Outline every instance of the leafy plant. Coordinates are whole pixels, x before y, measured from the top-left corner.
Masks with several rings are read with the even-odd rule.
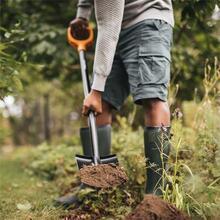
[[[75,147],[63,145],[56,146],[52,146],[45,144],[40,145],[37,150],[33,150],[32,157],[32,162],[28,165],[28,169],[31,173],[42,177],[48,180],[53,180],[57,178],[63,178],[76,173],[76,167],[75,162],[73,158],[75,154],[79,149]]]
[[[13,93],[14,94],[18,91],[22,90],[23,87],[19,76],[19,70],[21,66],[22,62],[17,60],[16,61],[16,57],[12,55],[14,50],[15,51],[16,51],[15,47],[16,43],[20,42],[24,40],[24,38],[22,38],[23,32],[23,31],[19,29],[19,24],[17,24],[9,31],[4,28],[0,27],[1,36],[2,34],[0,45],[0,57],[1,55],[0,64],[0,98],[2,99],[6,96]],[[21,55],[22,59],[26,59],[26,55],[24,51]]]
[[[204,219],[207,219],[212,216],[218,216],[220,215],[218,207],[220,203],[216,200],[219,195],[220,178],[219,174],[220,172],[219,165],[220,137],[218,133],[220,121],[218,116],[219,114],[219,109],[216,105],[216,98],[218,98],[219,91],[217,86],[220,81],[219,68],[218,60],[216,58],[212,69],[208,62],[205,67],[205,74],[203,84],[205,92],[203,100],[199,103],[197,103],[197,109],[194,113],[194,118],[191,122],[191,128],[183,127],[182,119],[178,118],[174,118],[172,124],[174,136],[172,143],[174,149],[169,163],[170,169],[168,172],[164,171],[164,177],[168,179],[169,183],[163,193],[164,199],[174,204],[181,209],[185,210],[192,216],[199,216]],[[186,105],[183,109],[187,109]],[[194,107],[194,105],[187,105],[190,106]]]

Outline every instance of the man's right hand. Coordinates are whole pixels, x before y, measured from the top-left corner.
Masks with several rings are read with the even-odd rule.
[[[75,19],[71,21],[69,25],[71,28],[71,32],[74,38],[79,39],[81,40],[86,39],[89,37],[89,33],[87,29],[88,25],[88,21],[86,19],[82,18],[75,18]]]

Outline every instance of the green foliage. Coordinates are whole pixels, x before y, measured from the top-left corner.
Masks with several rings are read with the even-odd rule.
[[[220,52],[219,33],[220,21],[218,21],[211,19],[212,14],[216,4],[220,4],[218,0],[209,1],[199,0],[194,0],[192,1],[173,1],[175,16],[175,23],[173,44],[172,57],[172,80],[174,83],[179,85],[178,99],[192,99],[194,94],[194,89],[197,88],[197,91],[200,97],[202,97],[204,93],[204,88],[202,87],[203,71],[204,66],[207,58],[211,60],[215,57],[220,57]]]
[[[1,56],[0,63],[0,97],[1,99],[6,96],[10,94],[14,94],[18,91],[21,91],[23,87],[19,76],[19,72],[22,62],[20,62],[26,58],[26,54],[25,53],[19,54],[20,61],[16,58],[17,57],[11,54],[16,53],[17,53],[15,46],[18,42],[20,42],[24,40],[22,37],[23,33],[23,31],[19,29],[19,24],[17,24],[9,31],[3,28],[0,28],[1,37],[0,38],[1,39],[0,46],[0,58]]]
[[[13,117],[14,123],[10,123],[12,130],[14,143],[18,145],[30,143],[35,145],[44,141],[43,126],[43,98],[49,94],[54,103],[49,103],[52,113],[51,117],[55,122],[56,130],[50,123],[51,133],[51,139],[57,141],[65,139],[69,136],[70,127],[75,127],[68,120],[73,111],[79,115],[83,96],[82,89],[77,82],[80,78],[79,62],[77,52],[66,43],[66,29],[70,20],[75,17],[77,0],[58,1],[55,5],[52,0],[40,0],[36,1],[28,0],[1,0],[0,9],[8,13],[2,13],[1,20],[1,24],[5,29],[10,30],[3,36],[5,31],[1,31],[1,45],[8,46],[4,51],[10,58],[3,67],[8,70],[6,74],[1,71],[0,75],[1,97],[12,93],[17,95],[16,102],[23,103],[22,108],[22,118]],[[175,17],[174,42],[172,56],[172,84],[178,87],[176,99],[171,103],[180,105],[181,100],[193,98],[195,88],[199,99],[206,92],[202,86],[203,70],[207,57],[213,62],[213,56],[220,57],[219,28],[219,22],[211,19],[212,12],[217,1],[205,1],[201,0],[185,1],[173,1]],[[122,110],[121,115],[127,116],[131,110],[134,101],[130,101]],[[143,122],[142,118],[142,112],[138,112],[133,125],[136,129]],[[88,55],[89,65],[91,70],[94,49]],[[21,57],[34,65],[28,66],[21,65]],[[13,41],[13,45],[4,44],[7,42],[7,37]],[[22,39],[25,34],[24,40],[17,42],[18,38]],[[20,92],[22,82],[24,92]],[[62,97],[58,94],[58,90],[62,93]],[[14,26],[19,23],[19,27]]]
[[[84,211],[82,210],[86,211],[87,215],[87,219],[92,219],[96,218],[105,219],[109,219],[114,218],[119,219],[123,219],[125,215],[127,215],[131,210],[131,206],[133,206],[136,204],[135,201],[130,193],[127,189],[119,188],[115,188],[111,190],[101,190],[97,191],[93,189],[87,189],[80,191],[79,197],[83,203],[79,210]]]
[[[20,50],[25,50],[28,55],[29,61],[36,64],[41,64],[42,68],[36,72],[42,75],[44,79],[50,80],[55,79],[64,80],[67,85],[71,81],[79,79],[80,74],[72,74],[74,71],[79,73],[79,64],[72,68],[72,64],[76,63],[78,55],[66,42],[66,29],[70,21],[74,16],[76,12],[76,5],[77,1],[67,0],[69,1],[60,1],[55,4],[50,0],[43,0],[33,1],[29,0],[25,1],[15,0],[2,0],[1,7],[8,12],[2,15],[2,23],[3,27],[10,27],[19,20],[22,28],[24,29],[27,35],[23,44],[20,44]],[[32,73],[33,77],[36,73]]]
[[[29,169],[33,174],[38,175],[48,180],[53,180],[56,178],[63,178],[72,175],[76,172],[76,166],[74,162],[73,164],[73,156],[79,149],[75,148],[77,147],[62,145],[56,146],[52,146],[45,144],[43,144],[39,146],[37,150],[33,150],[32,159],[32,161],[29,166]]]
[[[113,137],[113,150],[118,154],[128,173],[129,179],[129,184],[133,185],[134,184],[138,184],[140,189],[142,184],[143,184],[145,180],[143,167],[145,166],[145,162],[143,150],[144,150],[143,145],[143,130],[140,126],[137,130],[133,131],[132,130],[130,122],[124,117],[117,116],[117,120],[119,124],[119,125],[118,129],[114,132]]]
[[[6,139],[10,138],[10,132],[11,132],[4,120],[3,115],[2,117],[2,113],[0,110],[0,125],[1,123],[0,130],[0,148],[1,150],[1,146],[6,142]]]
[[[219,202],[217,198],[219,197],[220,179],[219,159],[220,144],[219,127],[220,121],[218,116],[219,114],[219,108],[216,104],[219,97],[219,91],[216,87],[220,79],[219,70],[220,72],[219,64],[216,59],[213,67],[207,65],[203,82],[204,90],[206,91],[202,102],[198,103],[184,103],[184,113],[191,113],[183,116],[187,119],[188,127],[184,127],[181,119],[175,118],[172,123],[174,137],[172,141],[173,150],[172,152],[170,164],[170,170],[164,174],[168,179],[171,185],[164,190],[164,199],[175,204],[178,207],[187,211],[192,216],[198,216],[204,219],[217,217],[220,215]],[[176,114],[178,117],[180,114]]]
[[[1,126],[0,129],[0,149],[3,143],[4,144],[6,140],[6,139],[10,137],[10,130],[6,128],[3,126]]]

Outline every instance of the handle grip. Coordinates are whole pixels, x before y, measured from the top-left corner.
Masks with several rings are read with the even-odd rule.
[[[87,47],[91,45],[92,45],[94,37],[94,33],[92,28],[90,24],[87,29],[89,33],[89,37],[86,39],[82,39],[84,40],[77,39],[73,37],[71,31],[71,27],[68,27],[67,32],[67,39],[70,45],[75,48],[79,51],[83,50],[86,51]]]

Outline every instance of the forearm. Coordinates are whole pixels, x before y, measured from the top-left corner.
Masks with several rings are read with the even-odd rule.
[[[96,17],[98,30],[98,34],[97,38],[95,54],[93,70],[94,74],[94,78],[92,88],[99,91],[104,91],[105,82],[111,70],[114,56],[119,36],[120,32],[124,9],[124,0],[117,1],[113,0],[95,0],[94,3]]]
[[[93,1],[91,0],[79,0],[78,3],[77,8],[78,6],[77,13],[76,17],[85,18],[83,19],[89,20],[90,18],[93,7]]]

